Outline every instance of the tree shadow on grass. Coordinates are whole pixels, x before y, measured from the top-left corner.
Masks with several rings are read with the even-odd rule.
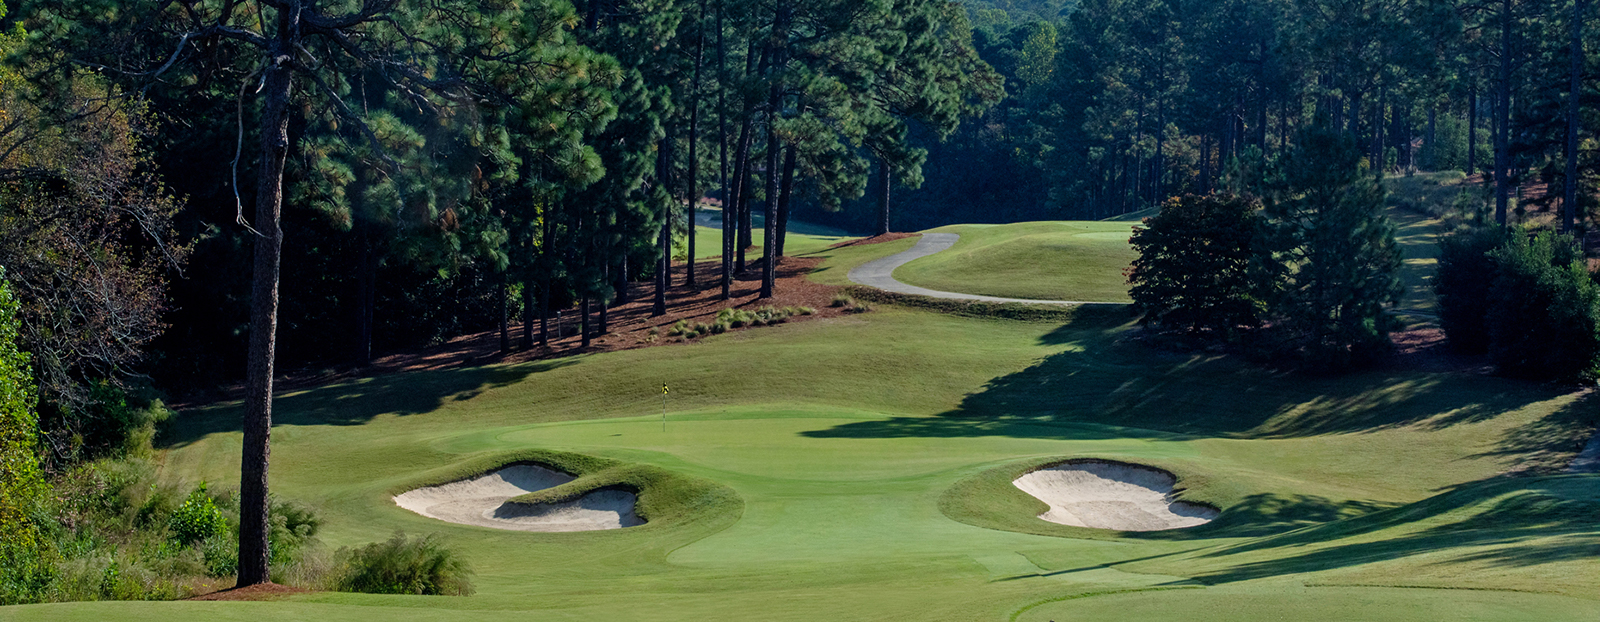
[[[992,379],[980,390],[965,397],[957,408],[929,419],[912,417],[852,423],[805,434],[812,437],[1009,436],[1029,437],[1052,428],[1085,434],[1091,425],[1115,426],[1123,437],[1162,438],[1174,435],[1245,438],[1288,438],[1373,431],[1425,422],[1438,428],[1477,422],[1570,393],[1571,389],[1472,374],[1377,369],[1330,377],[1278,372],[1215,353],[1178,353],[1157,349],[1134,340],[1124,318],[1109,314],[1086,314],[1042,337],[1042,344],[1068,347],[1021,371]]]
[[[1600,422],[1600,391],[1589,389],[1568,405],[1539,419],[1509,430],[1493,448],[1471,457],[1493,457],[1506,461],[1512,470],[1520,472],[1551,473],[1563,471],[1588,441]]]
[[[1342,520],[1347,520],[1396,507],[1395,505],[1361,500],[1338,501],[1315,495],[1281,494],[1262,493],[1250,495],[1238,502],[1230,505],[1213,521],[1194,528],[1125,534],[1129,537],[1148,540],[1192,540],[1247,537],[1258,538]]]
[[[575,364],[579,360],[568,358],[494,367],[468,367],[398,373],[358,379],[307,389],[280,393],[274,398],[273,425],[361,425],[380,415],[391,414],[404,416],[432,412],[448,402],[470,399],[486,390],[512,385],[530,376]],[[158,448],[176,448],[188,445],[211,434],[241,430],[242,404],[234,402],[188,410],[164,428],[156,443]]]
[[[1258,551],[1295,550],[1297,554],[1241,564],[1202,574],[1194,578],[1212,584],[1334,569],[1472,547],[1487,547],[1430,564],[1485,563],[1497,567],[1524,567],[1600,556],[1600,495],[1594,487],[1600,477],[1575,475],[1538,478],[1503,478],[1471,483],[1416,503],[1223,548],[1203,556],[1214,559]],[[1394,530],[1395,536],[1382,537],[1385,530]]]

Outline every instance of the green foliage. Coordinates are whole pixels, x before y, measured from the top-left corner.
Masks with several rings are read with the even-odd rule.
[[[206,485],[202,483],[188,495],[187,499],[170,516],[168,527],[173,539],[181,545],[187,546],[199,541],[224,533],[227,529],[228,523],[210,495],[206,491]]]
[[[1489,353],[1499,372],[1511,376],[1547,380],[1591,380],[1600,375],[1600,285],[1596,284],[1573,237],[1548,231],[1535,233],[1520,228],[1500,247],[1489,254],[1496,266],[1489,298]]]
[[[336,584],[341,591],[383,594],[445,595],[469,595],[473,592],[470,567],[458,553],[447,547],[434,534],[410,539],[403,532],[396,532],[389,540],[368,545],[342,553],[349,556],[345,573]]]
[[[1253,292],[1248,270],[1253,253],[1252,241],[1257,227],[1259,202],[1235,195],[1182,196],[1167,201],[1158,215],[1144,220],[1144,227],[1134,229],[1131,243],[1140,254],[1127,273],[1135,308],[1143,314],[1141,323],[1170,329],[1227,334],[1237,328],[1259,325],[1260,306]]]
[[[18,349],[20,334],[18,303],[4,277],[4,271],[0,268],[0,606],[35,599],[50,576],[50,554],[43,541],[39,516],[40,506],[47,491],[40,468],[35,406],[37,402],[27,354]]]
[[[1402,259],[1385,208],[1385,192],[1367,168],[1352,136],[1318,125],[1301,133],[1268,186],[1263,234],[1258,243],[1253,268],[1267,306],[1268,320],[1275,325],[1262,345],[1275,354],[1295,356],[1313,367],[1337,369],[1372,360],[1389,349],[1388,334],[1394,323],[1385,307],[1398,301],[1401,291],[1397,273]]]
[[[1491,226],[1466,227],[1441,239],[1434,289],[1438,302],[1440,323],[1453,348],[1463,353],[1480,354],[1489,351],[1490,333],[1487,317],[1492,303],[1490,295],[1496,272],[1496,262],[1490,253],[1508,241],[1505,228]]]

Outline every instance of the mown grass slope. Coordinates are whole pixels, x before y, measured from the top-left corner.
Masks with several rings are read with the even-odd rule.
[[[1125,222],[1096,222],[1062,221],[1058,222],[1034,222],[999,225],[953,225],[929,231],[957,233],[962,238],[949,250],[913,261],[895,270],[894,277],[902,282],[941,291],[1042,300],[1072,300],[1092,302],[1129,302],[1124,271],[1137,256],[1129,244],[1133,224]]]

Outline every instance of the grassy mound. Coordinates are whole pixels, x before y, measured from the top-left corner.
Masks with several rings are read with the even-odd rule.
[[[939,500],[939,511],[953,520],[980,527],[1048,536],[1090,539],[1112,539],[1145,535],[1137,532],[1121,532],[1063,525],[1039,519],[1039,515],[1049,510],[1048,505],[1013,485],[1014,480],[1030,472],[1058,465],[1100,460],[1124,462],[1125,458],[1109,456],[1078,456],[1071,458],[1051,457],[1022,460],[1000,465],[959,481],[943,493]],[[1225,501],[1238,501],[1237,492],[1212,484],[1211,478],[1188,465],[1159,460],[1140,460],[1140,465],[1158,468],[1179,475],[1175,498],[1192,503],[1224,508],[1224,514],[1212,523],[1179,531],[1161,532],[1153,537],[1180,539],[1187,537],[1202,537],[1218,532],[1216,525],[1227,518]]]
[[[895,278],[905,283],[941,291],[1042,300],[1073,300],[1091,302],[1129,302],[1123,271],[1137,256],[1129,244],[1131,224],[1120,222],[1031,222],[1002,225],[955,225],[932,230],[959,234],[961,238],[951,249],[910,262],[894,271]]]
[[[678,474],[656,466],[630,463],[576,453],[537,449],[528,449],[480,456],[446,467],[433,470],[411,481],[391,488],[391,494],[458,481],[517,464],[532,464],[577,476],[574,480],[558,486],[511,498],[508,503],[526,505],[552,504],[575,500],[591,492],[604,489],[620,489],[639,495],[635,513],[647,523],[630,529],[670,529],[692,522],[726,523],[737,518],[744,503],[732,489],[706,479]]]

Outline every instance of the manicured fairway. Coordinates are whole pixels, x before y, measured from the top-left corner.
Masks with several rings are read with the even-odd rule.
[[[790,220],[784,251],[789,256],[806,254],[822,250],[832,245],[853,238],[845,231],[820,225]],[[696,226],[696,255],[698,260],[721,256],[722,248],[720,223],[709,226],[701,224]],[[757,249],[762,248],[764,241],[764,219],[759,212],[752,215],[752,246]],[[701,218],[713,217],[720,218],[720,209],[700,209]],[[747,257],[760,257],[760,250],[753,252],[747,251]]]
[[[910,262],[894,271],[895,278],[909,284],[940,291],[1042,300],[1077,300],[1097,302],[1129,302],[1124,271],[1137,256],[1128,243],[1133,223],[1063,221],[1021,223],[1001,225],[953,225],[929,231],[956,233],[962,237],[950,250]]]
[[[1333,378],[1273,373],[1223,357],[1159,352],[1130,339],[1131,319],[1121,309],[1090,309],[1049,322],[983,320],[883,306],[871,313],[706,337],[691,343],[534,363],[375,377],[284,395],[273,434],[273,490],[322,507],[330,547],[372,542],[398,530],[442,534],[476,566],[478,594],[470,597],[411,597],[321,593],[264,603],[75,603],[0,609],[0,618],[23,620],[823,620],[1478,620],[1595,620],[1600,596],[1600,476],[1498,477],[1506,469],[1559,462],[1595,411],[1595,398],[1557,388],[1474,375],[1379,370]],[[434,521],[399,508],[389,500],[397,486],[463,462],[532,448],[562,450],[654,466],[724,484],[740,497],[683,524],[558,535],[501,531]],[[1055,458],[1091,456],[1150,463],[1178,473],[1184,498],[1218,505],[1224,513],[1211,525],[1184,531],[1122,534],[1045,524],[1005,476],[1006,470]],[[239,436],[234,405],[186,411],[164,457],[166,476],[229,485],[237,479]],[[838,279],[849,266],[909,245],[903,241],[833,250],[819,280]],[[672,387],[664,432],[659,385]]]

